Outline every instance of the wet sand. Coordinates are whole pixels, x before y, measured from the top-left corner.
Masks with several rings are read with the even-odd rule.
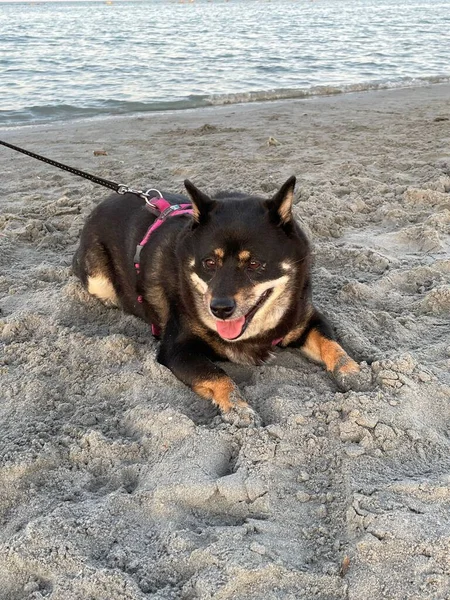
[[[186,176],[208,192],[233,188],[269,197],[290,174],[298,175],[295,214],[314,243],[314,301],[331,319],[344,346],[358,361],[369,361],[373,383],[370,391],[341,393],[324,370],[293,351],[277,351],[275,362],[262,367],[225,366],[264,421],[263,428],[244,430],[222,423],[213,407],[195,395],[155,361],[157,346],[146,323],[103,306],[84,292],[69,268],[85,218],[108,190],[0,147],[1,194],[0,207],[0,600],[171,600],[175,599],[292,600],[445,600],[450,594],[450,85],[437,85],[420,88],[89,121],[0,130],[1,139],[133,187],[156,187],[181,193]]]

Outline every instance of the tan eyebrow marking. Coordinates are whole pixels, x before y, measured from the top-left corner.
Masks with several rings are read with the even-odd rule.
[[[218,258],[223,259],[224,257],[224,250],[220,248],[216,248],[214,251],[214,253]]]
[[[238,253],[238,257],[239,261],[244,262],[250,259],[250,252],[247,250],[243,250]]]

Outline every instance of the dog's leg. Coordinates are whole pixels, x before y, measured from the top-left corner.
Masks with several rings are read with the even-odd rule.
[[[80,278],[84,286],[90,294],[96,297],[100,300],[107,306],[111,306],[118,307],[120,303],[113,282],[113,270],[110,258],[104,246],[97,242],[93,242],[89,245],[83,244],[77,251],[74,257],[72,265],[74,274]]]
[[[323,364],[332,375],[341,389],[346,390],[353,388],[359,388],[358,376],[360,372],[360,367],[345,351],[337,342],[330,324],[318,311],[314,310],[307,323],[296,328],[286,336],[281,345],[286,346],[297,347],[310,359]]]
[[[242,397],[237,386],[226,373],[206,356],[207,350],[202,340],[190,337],[183,340],[173,322],[168,324],[163,337],[158,357],[158,361],[170,369],[177,378],[190,387],[201,397],[212,400],[219,408],[223,419],[228,422],[242,427],[258,425],[260,421],[258,416]]]

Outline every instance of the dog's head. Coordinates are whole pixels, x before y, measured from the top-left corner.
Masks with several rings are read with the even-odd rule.
[[[194,298],[198,316],[202,323],[225,340],[236,341],[254,337],[274,329],[301,293],[302,284],[308,271],[309,249],[307,239],[293,219],[292,206],[294,195],[295,177],[291,177],[270,200],[234,193],[221,193],[212,198],[202,192],[186,179],[185,185],[193,204],[194,219],[192,227],[185,240],[188,246],[185,273]]]

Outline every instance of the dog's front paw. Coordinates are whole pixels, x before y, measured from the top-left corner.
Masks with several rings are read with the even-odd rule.
[[[255,427],[261,425],[260,417],[257,414],[242,398],[238,386],[227,376],[225,375],[210,379],[198,381],[193,387],[194,391],[203,397],[212,398],[214,402],[220,409],[222,418],[225,422],[232,424],[239,427]]]
[[[242,401],[240,403],[236,403],[231,409],[225,412],[222,412],[222,419],[228,423],[240,427],[259,427],[261,424],[261,419],[257,413],[247,404]]]
[[[361,366],[357,364],[354,360],[350,359],[334,368],[333,376],[339,389],[345,392],[350,390],[357,391],[367,391],[372,386],[372,374],[370,369],[366,363],[361,363]]]

